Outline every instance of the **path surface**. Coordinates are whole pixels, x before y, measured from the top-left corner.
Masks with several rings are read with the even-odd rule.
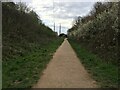
[[[47,66],[47,67],[43,72],[43,74],[38,82],[33,88],[95,88],[97,87],[96,82],[92,79],[83,66],[80,62],[76,55],[74,51],[67,40],[65,39],[61,46],[58,49],[54,55],[53,58]]]

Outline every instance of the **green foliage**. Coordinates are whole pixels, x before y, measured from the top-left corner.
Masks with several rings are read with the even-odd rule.
[[[37,82],[39,79],[40,75],[41,75],[43,70],[46,66],[50,60],[52,58],[53,54],[60,44],[62,43],[63,39],[57,39],[53,41],[46,44],[45,46],[39,47],[40,48],[36,50],[36,52],[33,51],[27,55],[25,55],[25,56],[10,60],[3,62],[3,74],[2,76],[3,82],[2,81],[3,85],[2,83],[3,86],[1,87],[6,88],[30,88],[34,85],[33,84],[37,83]]]
[[[58,38],[55,32],[52,31],[49,27],[42,23],[42,21],[38,15],[32,10],[28,10],[29,8],[23,4],[21,2],[19,6],[19,4],[15,4],[12,2],[6,2],[2,3],[2,26],[3,24],[2,31],[2,37],[3,41],[2,44],[3,48],[2,57],[2,75],[3,73],[2,82],[3,88],[30,88],[39,78],[39,76],[46,65],[52,57],[53,53],[62,42],[64,40]]]
[[[12,2],[8,3],[9,2],[3,3],[2,4],[2,15],[3,33],[3,51],[3,60],[7,60],[11,58],[11,59],[16,57],[17,56],[22,56],[28,53],[33,49],[41,46],[48,42],[49,42],[57,38],[56,35],[49,27],[45,26],[35,12],[32,10],[28,12],[26,12],[26,8],[28,7],[21,4],[20,4],[22,7],[22,11],[19,6],[20,5],[15,4]]]
[[[99,85],[103,88],[107,88],[105,87],[112,88],[118,88],[118,68],[117,66],[112,64],[113,63],[108,63],[102,62],[101,58],[100,58],[96,55],[92,53],[87,50],[81,45],[77,42],[75,40],[69,39],[69,41],[76,52],[78,57],[79,57],[81,61],[85,67],[88,71],[89,72],[91,73],[93,78],[97,81],[98,85]]]
[[[102,59],[103,57],[103,61],[110,62],[117,64],[118,62],[117,58],[118,58],[117,52],[118,48],[117,41],[118,43],[118,34],[119,30],[118,25],[118,2],[109,2],[105,3],[96,3],[93,10],[91,11],[91,15],[86,16],[81,18],[80,24],[78,24],[77,28],[71,28],[68,32],[69,37],[75,38],[82,44],[91,51],[95,53],[101,57]],[[83,21],[84,19],[84,23]]]

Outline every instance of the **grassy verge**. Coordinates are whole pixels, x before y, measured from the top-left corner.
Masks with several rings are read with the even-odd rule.
[[[37,82],[42,71],[46,66],[46,65],[50,60],[52,58],[53,54],[61,43],[62,43],[63,39],[57,39],[50,42],[34,52],[32,52],[25,56],[16,58],[16,59],[11,60],[3,61],[2,65],[3,69],[3,74],[2,78],[3,80],[2,85],[3,83],[2,87],[5,88],[28,88],[32,87],[33,84]]]
[[[118,67],[110,63],[106,63],[101,60],[101,58],[97,57],[95,54],[91,53],[81,46],[80,45],[80,44],[72,40],[69,40],[70,43],[76,52],[78,57],[79,57],[81,61],[85,67],[88,71],[89,72],[92,74],[93,78],[94,79],[95,79],[102,88],[108,87],[110,88],[114,88],[118,87]]]

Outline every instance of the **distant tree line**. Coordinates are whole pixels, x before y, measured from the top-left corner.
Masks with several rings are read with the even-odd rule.
[[[83,17],[80,16],[78,17],[74,20],[72,28],[71,27],[68,31],[68,35],[70,39],[71,38],[78,41],[81,45],[82,44],[90,50],[90,51],[95,53],[103,59],[103,61],[110,62],[117,64],[118,62],[118,36],[120,31],[119,24],[119,18],[118,18],[120,14],[119,11],[119,6],[120,2],[98,2],[96,3],[95,3],[93,8],[88,15],[87,15]]]

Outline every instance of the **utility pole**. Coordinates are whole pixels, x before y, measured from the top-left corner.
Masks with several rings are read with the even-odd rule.
[[[55,31],[55,22],[54,24],[54,33]]]
[[[61,25],[60,23],[59,32],[59,36],[61,33]]]

